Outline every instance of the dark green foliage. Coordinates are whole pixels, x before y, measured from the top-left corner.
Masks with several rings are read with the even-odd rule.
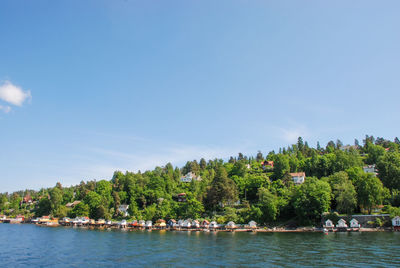
[[[120,205],[129,205],[129,219],[155,220],[160,219],[199,219],[204,218],[216,220],[221,223],[231,220],[240,223],[246,223],[251,220],[264,224],[274,224],[284,222],[318,223],[322,213],[330,211],[336,213],[370,212],[378,205],[400,206],[400,141],[396,138],[394,142],[378,137],[366,136],[362,148],[355,139],[355,147],[347,147],[339,140],[329,142],[324,150],[318,142],[316,150],[300,137],[296,144],[279,149],[280,153],[270,152],[265,156],[259,151],[255,157],[239,153],[237,158],[232,157],[226,162],[221,159],[188,161],[181,169],[168,163],[163,167],[156,167],[150,171],[134,173],[115,171],[111,180],[89,181],[70,187],[64,187],[58,182],[55,187],[38,191],[29,190],[16,192],[11,194],[5,193],[0,195],[0,212],[9,215],[25,214],[38,216],[49,215],[56,217],[71,216],[89,216],[95,219],[103,218],[108,219],[113,218],[120,219],[125,216],[119,211]],[[295,185],[290,174],[296,172],[306,172],[305,184]],[[201,181],[181,182],[180,177],[192,172],[201,177]],[[378,175],[364,173],[362,167],[368,164],[376,164]],[[23,203],[23,197],[29,194],[35,203]],[[274,167],[262,166],[263,160],[274,161]],[[73,208],[67,208],[66,204],[75,201],[82,201]],[[178,194],[185,194],[185,199],[179,199]]]

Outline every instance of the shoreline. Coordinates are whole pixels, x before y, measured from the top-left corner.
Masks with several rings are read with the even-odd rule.
[[[341,233],[364,232],[397,232],[391,227],[365,228],[333,228],[328,230],[324,230],[324,228],[320,228],[300,227],[295,229],[283,228],[269,228],[265,227],[251,228],[206,228],[202,227],[196,228],[181,228],[163,227],[165,228],[155,227],[148,228],[142,227],[133,227],[107,226],[85,225],[78,226],[74,225],[52,224],[41,224],[21,222],[19,223],[7,223],[10,224],[29,224],[42,227],[62,227],[83,229],[98,230],[109,230],[132,231],[167,231],[190,232],[209,232],[213,233],[222,232],[243,232],[258,233],[256,232],[265,233],[326,233],[324,234],[333,233]]]

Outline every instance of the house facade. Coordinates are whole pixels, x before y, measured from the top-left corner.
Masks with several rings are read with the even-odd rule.
[[[192,180],[199,181],[201,181],[201,177],[200,176],[196,176],[196,174],[192,172],[187,173],[184,177],[183,175],[180,179],[181,182],[188,183],[192,182]]]
[[[290,175],[292,179],[295,184],[300,184],[304,183],[306,175],[305,176],[305,172],[298,172],[296,173],[289,173],[289,175]]]

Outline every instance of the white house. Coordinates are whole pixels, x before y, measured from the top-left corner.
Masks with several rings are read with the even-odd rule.
[[[344,228],[348,227],[346,221],[343,219],[341,219],[337,222],[339,223],[335,226],[339,228]]]
[[[127,221],[126,220],[122,220],[119,224],[121,228],[126,228],[127,224]]]
[[[370,173],[374,175],[377,175],[377,172],[375,164],[371,165],[365,166],[364,165],[363,170],[365,173]]]
[[[183,227],[184,221],[185,220],[180,220],[182,219],[178,220],[177,224],[179,227]]]
[[[213,221],[212,221],[209,226],[209,228],[218,228],[218,226],[217,222]]]
[[[187,173],[184,177],[183,175],[180,179],[181,182],[188,183],[192,182],[192,180],[199,181],[201,181],[201,177],[200,176],[196,176],[196,174],[192,172]]]
[[[189,220],[185,220],[182,225],[182,227],[186,228],[190,228],[191,226],[191,221]]]
[[[124,217],[128,217],[129,215],[128,211],[129,205],[125,204],[123,204],[118,207],[119,211],[123,214]]]
[[[350,227],[353,228],[360,228],[360,226],[359,222],[355,219],[353,218],[350,222]]]
[[[145,226],[147,228],[151,228],[152,226],[152,221],[146,221]]]
[[[395,227],[400,227],[400,217],[398,216],[397,216],[393,218],[392,221],[392,226]]]
[[[195,228],[199,228],[200,226],[200,224],[198,220],[194,220],[192,223],[192,227]]]
[[[234,222],[232,221],[231,221],[227,223],[225,227],[231,229],[236,228],[236,226]]]
[[[141,227],[145,227],[146,223],[144,220],[139,220],[138,222],[138,226]]]
[[[334,227],[333,222],[329,219],[325,221],[325,226],[323,227],[332,227],[330,228]]]
[[[257,227],[257,223],[254,221],[250,221],[248,225],[249,225],[250,228],[256,228]]]
[[[296,173],[289,173],[292,179],[295,184],[300,184],[304,183],[306,175],[305,176],[305,172],[298,172]]]

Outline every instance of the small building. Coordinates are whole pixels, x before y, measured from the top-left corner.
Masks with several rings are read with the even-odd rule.
[[[250,228],[257,228],[257,223],[254,221],[250,221],[248,225],[249,225]]]
[[[360,226],[359,222],[355,219],[353,218],[350,222],[350,227],[353,228],[360,228]]]
[[[193,222],[192,220],[192,227],[195,228],[199,228],[200,226],[200,224],[198,220],[194,220]]]
[[[201,177],[200,176],[196,176],[196,174],[192,172],[188,172],[186,175],[181,177],[180,180],[181,182],[188,183],[192,182],[193,180],[197,181],[201,181]]]
[[[289,173],[289,175],[290,175],[292,179],[295,184],[300,184],[304,183],[306,175],[305,176],[305,172],[297,172],[295,173]]]
[[[166,221],[162,219],[160,219],[156,221],[155,227],[164,228],[166,227]]]
[[[186,202],[186,193],[181,193],[177,195],[177,201],[180,202]]]
[[[31,204],[33,202],[32,198],[29,194],[25,196],[24,195],[23,202],[23,203],[27,204]]]
[[[145,228],[149,228],[148,229],[152,228],[152,221],[148,220],[147,222],[146,220],[145,227]]]
[[[72,208],[76,206],[78,204],[82,202],[78,200],[75,200],[77,201],[67,203],[66,206],[68,208]]]
[[[168,222],[168,226],[171,227],[175,227],[176,223],[176,220],[172,219],[171,218]]]
[[[180,221],[179,219],[177,223],[178,227],[183,227],[184,220],[180,219]]]
[[[217,223],[218,222],[212,221],[209,226],[209,228],[210,228],[214,229],[219,227]]]
[[[398,216],[397,216],[393,218],[392,221],[392,226],[393,226],[395,230],[400,230],[400,217]]]
[[[363,170],[365,173],[373,174],[375,177],[377,174],[376,165],[374,164],[372,165],[365,166],[364,165]]]
[[[182,227],[185,228],[190,228],[192,225],[190,220],[185,220],[183,223]]]
[[[127,222],[125,219],[123,220],[119,223],[120,228],[126,228],[127,226]]]
[[[267,169],[273,169],[274,167],[274,161],[265,161],[261,162],[261,165],[264,170]]]
[[[233,229],[236,228],[236,224],[232,221],[230,221],[226,224],[225,228],[229,229]]]
[[[139,220],[138,223],[138,227],[145,227],[146,226],[146,222],[143,220]]]
[[[343,219],[341,219],[337,222],[339,223],[335,226],[338,228],[347,228],[348,226],[345,220]]]
[[[201,223],[201,226],[204,228],[208,228],[210,224],[211,223],[207,220],[203,220]]]
[[[333,228],[334,226],[333,222],[329,219],[325,221],[325,223],[324,227],[329,228]]]

